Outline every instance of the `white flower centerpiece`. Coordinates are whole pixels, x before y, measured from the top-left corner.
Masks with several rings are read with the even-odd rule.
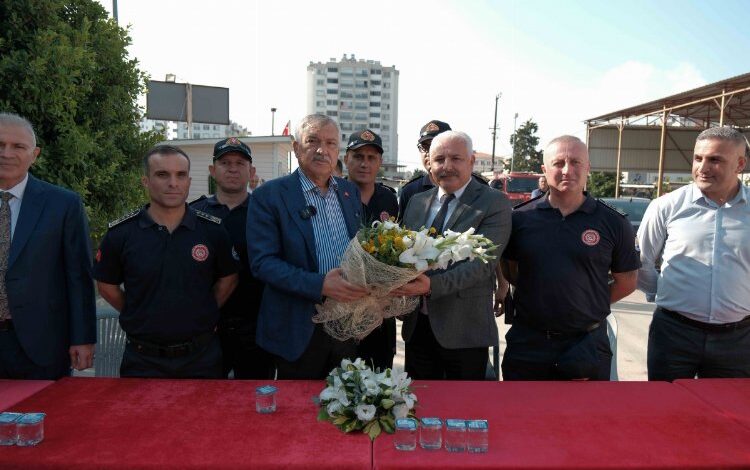
[[[340,302],[328,297],[323,304],[316,307],[318,312],[313,318],[314,323],[323,323],[327,333],[342,341],[350,339],[361,340],[381,324],[384,319],[411,313],[418,306],[419,297],[393,297],[390,292],[414,279],[426,270],[445,269],[452,263],[477,260],[486,263],[496,258],[490,254],[498,247],[489,239],[476,233],[473,227],[461,233],[448,230],[439,235],[434,228],[415,231],[399,226],[392,218],[380,221],[376,221],[369,227],[362,228],[348,246],[341,263],[345,278],[351,283],[368,288],[370,295],[351,302]]]
[[[391,369],[373,371],[362,359],[358,358],[354,361],[344,359],[340,366],[331,371],[326,380],[327,386],[319,395],[320,409],[317,419],[329,421],[345,433],[361,430],[373,440],[383,431],[393,433],[395,429],[395,419],[415,416],[414,409],[417,399],[411,390],[411,380],[405,372],[393,376]]]

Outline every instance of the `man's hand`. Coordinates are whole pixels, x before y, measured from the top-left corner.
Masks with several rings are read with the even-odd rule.
[[[84,345],[78,345],[70,346],[69,353],[72,367],[77,370],[83,370],[93,366],[93,361],[95,345],[93,344],[86,344]]]
[[[430,292],[431,283],[429,277],[424,274],[420,274],[418,277],[406,284],[390,292],[392,296],[413,296],[424,295]]]
[[[343,272],[340,267],[331,270],[326,274],[323,285],[322,294],[325,297],[329,297],[340,302],[347,302],[359,299],[369,294],[369,292],[366,288],[355,285],[349,282],[343,278]]]

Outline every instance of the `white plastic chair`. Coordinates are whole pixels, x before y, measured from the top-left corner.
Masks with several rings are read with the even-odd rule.
[[[119,377],[119,371],[125,347],[126,340],[126,336],[119,324],[119,313],[113,309],[109,307],[97,310],[97,342],[94,362],[95,376],[100,377]]]

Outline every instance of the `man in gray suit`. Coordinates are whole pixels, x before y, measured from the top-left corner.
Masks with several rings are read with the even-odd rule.
[[[448,269],[428,271],[396,291],[394,295],[422,295],[423,299],[421,306],[404,320],[402,335],[406,344],[405,370],[414,379],[484,380],[489,346],[498,346],[498,333],[493,312],[493,297],[497,259],[485,264],[481,260],[465,261],[451,265]],[[475,159],[471,138],[463,132],[448,131],[435,136],[430,149],[430,167],[438,186],[430,190],[413,196],[406,207],[403,220],[405,227],[416,230],[424,227],[434,227],[440,232],[449,229],[460,233],[472,227],[501,247],[493,255],[499,259],[511,233],[511,205],[504,194],[478,182],[470,177]]]

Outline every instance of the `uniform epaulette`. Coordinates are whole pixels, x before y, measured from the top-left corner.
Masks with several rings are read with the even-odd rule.
[[[393,193],[396,194],[396,190],[393,188],[389,186],[382,183],[377,183],[381,186],[389,190]]]
[[[192,206],[192,205],[204,200],[208,198],[206,195],[203,195],[198,198],[188,203],[188,205]]]
[[[514,208],[511,209],[515,210],[537,201],[542,198],[547,194],[545,193],[518,204],[512,207]]]
[[[136,216],[141,210],[141,208],[138,208],[109,223],[108,228],[110,229]]]
[[[213,222],[217,224],[221,224],[222,223],[222,219],[220,218],[204,212],[203,211],[195,210],[197,216],[206,220]]]
[[[615,212],[619,215],[623,217],[627,217],[627,213],[622,210],[621,209],[614,206],[599,198],[596,198],[597,202],[601,204],[610,210],[614,211]]]

